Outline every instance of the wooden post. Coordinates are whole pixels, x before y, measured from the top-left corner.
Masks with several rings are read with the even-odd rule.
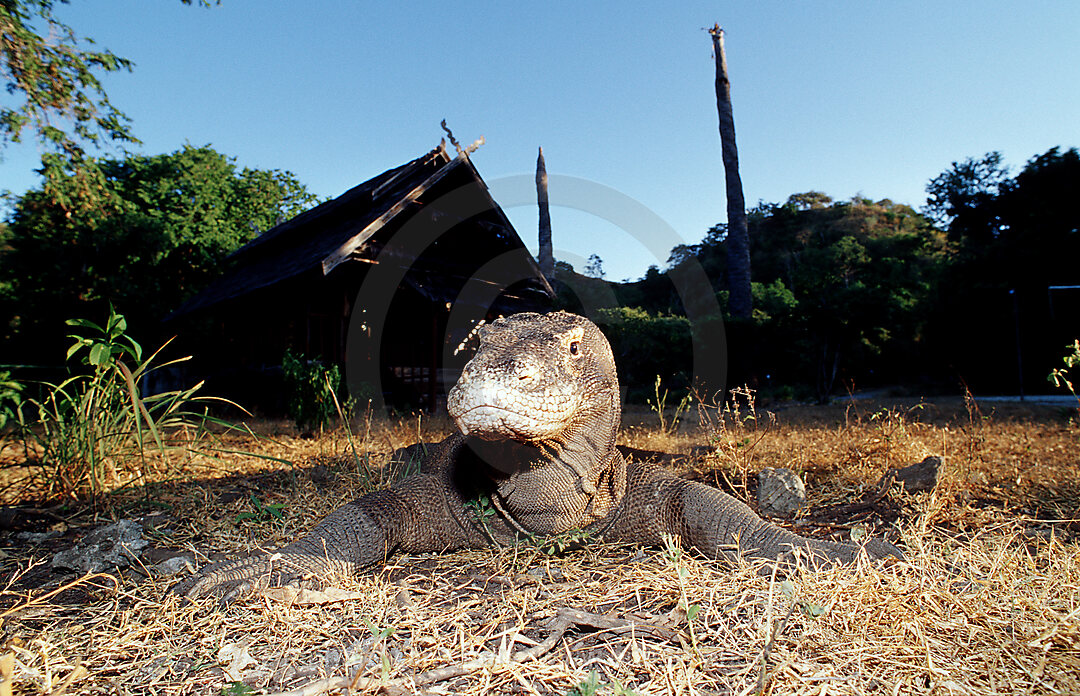
[[[723,163],[725,171],[728,225],[726,242],[728,263],[729,314],[734,317],[749,319],[752,315],[751,279],[748,230],[743,191],[739,171],[733,114],[723,35],[723,31],[717,23],[709,32],[712,37],[716,66],[715,88],[716,92]]]
[[[550,285],[554,286],[554,267],[551,226],[548,197],[546,168],[542,148],[540,147],[537,161],[536,180],[539,211],[539,250],[538,259],[541,272]]]

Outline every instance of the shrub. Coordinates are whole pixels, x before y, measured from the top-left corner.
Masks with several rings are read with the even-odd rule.
[[[288,400],[287,405],[289,415],[294,421],[299,431],[311,431],[317,428],[321,432],[331,421],[337,412],[336,393],[341,392],[342,380],[339,368],[336,364],[326,365],[319,359],[307,359],[302,355],[287,349],[282,363]]]
[[[45,497],[97,497],[115,482],[134,483],[165,462],[164,456],[153,462],[146,454],[151,446],[161,455],[172,448],[190,452],[207,431],[206,424],[217,421],[207,415],[209,397],[195,395],[202,385],[144,396],[140,392],[140,383],[151,372],[188,360],[190,357],[154,364],[165,345],[144,361],[141,346],[127,335],[127,321],[111,307],[105,327],[84,319],[68,319],[74,341],[66,355],[72,375],[61,382],[31,382],[24,386],[36,387],[38,396],[24,398],[17,407],[18,430],[29,460],[39,462]]]
[[[693,368],[691,323],[687,317],[649,314],[646,310],[634,307],[618,307],[598,310],[595,320],[611,344],[622,384],[628,387],[630,399],[642,402],[653,395],[657,378],[677,389],[689,387],[689,376]]]

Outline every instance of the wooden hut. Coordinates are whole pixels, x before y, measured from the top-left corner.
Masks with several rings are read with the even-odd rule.
[[[521,311],[547,311],[555,294],[464,150],[452,158],[442,144],[431,152],[369,180],[339,196],[269,230],[233,254],[223,275],[176,311],[171,318],[200,328],[193,332],[209,339],[195,351],[212,359],[197,366],[221,393],[273,408],[280,397],[280,366],[286,348],[344,366],[352,392],[431,410],[451,386],[470,351],[470,338],[478,321]]]

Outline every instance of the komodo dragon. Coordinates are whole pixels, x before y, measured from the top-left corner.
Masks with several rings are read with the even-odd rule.
[[[627,463],[615,446],[620,420],[620,396],[613,357],[608,341],[592,322],[576,315],[560,312],[543,315],[524,313],[497,320],[481,329],[479,349],[448,396],[448,409],[460,431],[432,448],[419,473],[396,482],[390,489],[369,493],[335,510],[305,536],[273,553],[213,564],[174,587],[186,596],[217,595],[226,602],[249,589],[359,571],[383,561],[394,552],[435,552],[509,544],[577,531],[579,538],[661,545],[666,534],[712,558],[733,552],[772,559],[797,555],[815,566],[828,561],[852,562],[861,547],[804,538],[762,520],[747,506],[713,487],[683,479],[652,464]],[[903,556],[888,543],[872,538],[863,547],[871,557]]]

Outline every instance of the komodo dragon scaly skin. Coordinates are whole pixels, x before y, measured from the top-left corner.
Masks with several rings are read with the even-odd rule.
[[[901,554],[888,543],[872,538],[862,547],[803,538],[760,519],[749,507],[714,488],[678,477],[654,465],[626,461],[615,447],[620,417],[619,389],[610,346],[598,328],[586,318],[559,312],[545,315],[519,313],[482,328],[479,349],[448,396],[448,408],[460,431],[432,448],[419,473],[403,479],[389,489],[365,495],[335,510],[306,536],[272,553],[214,564],[176,586],[175,591],[188,596],[217,595],[228,601],[249,589],[356,572],[384,561],[392,552],[438,552],[505,544],[579,530],[582,538],[660,545],[668,534],[711,558],[733,552],[772,559],[799,555],[812,566],[831,561],[851,562],[863,547],[872,558]]]

